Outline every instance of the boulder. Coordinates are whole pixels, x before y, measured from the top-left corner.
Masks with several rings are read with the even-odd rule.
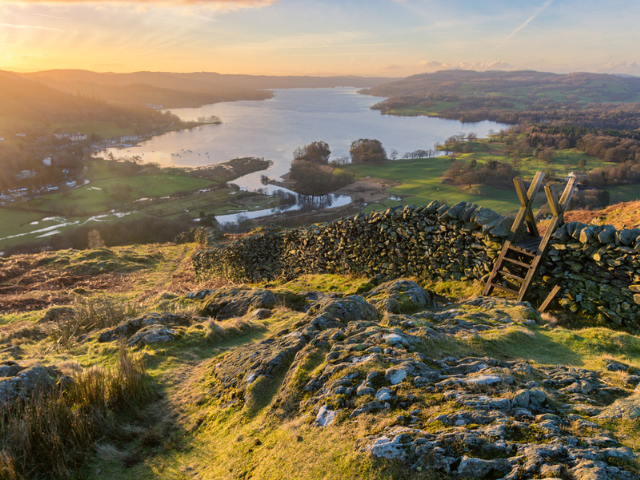
[[[381,318],[380,312],[373,306],[366,301],[360,296],[354,295],[346,297],[326,299],[312,306],[303,317],[303,321],[310,321],[313,326],[321,330],[326,328],[338,326],[340,323],[344,323],[361,320],[377,320]]]
[[[245,290],[234,287],[229,287],[215,291],[207,296],[205,305],[201,311],[201,315],[213,317],[220,320],[236,317],[242,317],[252,310],[260,308],[272,308],[277,302],[276,296],[270,291],[261,289]]]
[[[330,425],[334,422],[339,411],[335,411],[331,409],[326,404],[320,408],[315,420],[315,424],[321,427],[326,427]]]
[[[435,306],[435,302],[432,294],[421,287],[415,282],[407,280],[395,280],[380,285],[364,296],[377,308],[383,312],[388,312],[396,314],[403,313],[410,313],[420,309]]]
[[[133,319],[126,320],[116,327],[102,332],[98,338],[98,342],[106,342],[115,340],[124,337],[130,337],[135,334],[140,330],[144,328],[156,325],[169,326],[189,326],[192,320],[187,316],[168,313],[149,313]]]
[[[60,371],[53,367],[47,367],[40,365],[36,365],[31,367],[19,370],[15,375],[5,377],[0,379],[0,408],[4,408],[9,405],[14,404],[17,399],[27,399],[35,393],[53,389],[57,385],[58,379],[63,376]]]
[[[616,419],[633,420],[640,417],[640,394],[636,394],[629,397],[617,400],[612,404],[607,407],[598,415],[594,418],[603,419]]]
[[[164,325],[150,325],[145,327],[144,327],[131,337],[128,343],[131,346],[141,346],[162,343],[166,343],[175,340],[176,336],[176,331],[173,330]]]

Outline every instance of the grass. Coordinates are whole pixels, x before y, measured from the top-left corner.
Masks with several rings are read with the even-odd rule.
[[[214,183],[206,179],[190,176],[185,169],[171,168],[161,169],[151,168],[132,175],[127,174],[118,165],[108,161],[89,161],[88,185],[62,192],[48,193],[27,202],[15,202],[0,209],[0,247],[41,240],[49,235],[64,232],[88,221],[94,216],[107,214],[114,209],[129,213],[123,220],[129,220],[143,216],[162,217],[175,220],[185,214],[196,219],[202,210],[209,214],[220,215],[277,207],[281,202],[281,198],[241,191]],[[42,232],[31,233],[54,225],[58,228]],[[44,218],[55,216],[60,217],[43,222]],[[114,196],[117,189],[125,192]],[[109,218],[108,221],[116,222],[120,219]],[[69,220],[72,224],[66,225]]]
[[[454,186],[443,184],[441,178],[450,165],[451,159],[447,157],[435,157],[427,159],[407,160],[398,160],[378,165],[351,165],[344,167],[356,172],[357,177],[370,177],[400,181],[401,185],[387,189],[390,195],[400,196],[405,204],[413,204],[418,205],[427,204],[434,200],[445,201],[449,206],[462,201],[476,203],[502,214],[512,213],[518,210],[519,202],[515,190],[491,187],[475,188],[467,190]]]
[[[17,235],[34,230],[34,225],[30,225],[34,222],[40,223],[46,216],[45,214],[38,212],[27,212],[5,208],[0,208],[0,215],[2,226],[0,238],[13,235]],[[48,222],[44,225],[38,225],[38,229],[53,224]]]
[[[387,189],[388,194],[402,197],[402,203],[391,200],[370,204],[363,209],[364,213],[397,205],[401,203],[418,205],[427,204],[434,200],[445,201],[449,205],[464,201],[478,204],[502,214],[513,214],[518,211],[520,204],[514,189],[510,187],[495,187],[483,185],[468,185],[460,186],[443,184],[443,176],[454,159],[449,156],[410,160],[404,159],[377,165],[349,165],[344,168],[356,172],[357,178],[370,177],[398,181],[401,185]],[[530,180],[538,170],[562,179],[570,172],[584,170],[579,167],[580,160],[585,160],[588,170],[616,164],[595,158],[575,149],[556,151],[552,161],[547,163],[534,157],[526,157],[520,160],[517,169],[526,180]],[[493,160],[503,163],[513,163],[513,159],[502,154],[502,144],[483,140],[463,144],[472,152],[459,154],[454,160],[467,162],[473,159],[483,163]],[[609,188],[612,202],[629,201],[640,198],[640,185],[629,185]],[[534,204],[536,208],[547,202],[543,191],[540,191]]]
[[[74,478],[94,448],[94,442],[99,439],[118,437],[122,427],[113,414],[130,409],[151,398],[152,392],[144,379],[144,364],[131,359],[126,350],[121,348],[116,368],[112,370],[95,368],[84,371],[76,375],[73,382],[66,390],[58,387],[49,393],[45,393],[29,398],[23,403],[17,402],[6,408],[0,420],[0,443],[4,446],[0,455],[0,478],[16,480],[30,478]]]
[[[62,315],[55,322],[50,334],[52,340],[58,349],[66,349],[75,344],[80,336],[93,331],[118,325],[128,317],[136,317],[140,313],[139,306],[127,301],[127,303],[104,296],[89,298],[78,298],[72,308],[72,313]]]
[[[372,285],[368,283],[368,280],[362,277],[352,277],[334,274],[308,274],[300,276],[293,280],[286,282],[279,280],[270,283],[274,286],[280,286],[297,293],[311,291],[319,291],[329,293],[341,293],[349,295],[365,292],[372,288]]]
[[[296,478],[308,480],[354,478],[376,480],[431,478],[424,472],[413,472],[399,463],[375,461],[355,450],[356,442],[367,435],[380,434],[400,412],[395,410],[379,415],[364,415],[323,429],[311,426],[312,416],[290,418],[285,415],[306,400],[304,386],[324,363],[324,352],[309,356],[290,376],[279,375],[254,387],[250,404],[244,409],[222,406],[210,393],[213,367],[235,348],[292,328],[304,314],[291,310],[284,299],[267,320],[234,319],[223,322],[200,319],[184,330],[178,341],[142,348],[128,359],[145,357],[145,370],[138,369],[138,387],[125,388],[120,394],[109,379],[117,372],[121,349],[116,343],[97,343],[95,331],[120,320],[128,302],[136,305],[136,312],[168,311],[193,313],[195,303],[180,296],[188,291],[220,287],[194,283],[188,257],[194,246],[163,245],[81,251],[50,252],[13,259],[27,272],[45,268],[52,278],[64,271],[74,275],[111,272],[122,276],[122,286],[109,291],[108,302],[96,291],[83,292],[75,304],[74,320],[88,336],[65,349],[45,351],[51,339],[27,338],[19,342],[25,360],[60,365],[63,371],[75,370],[80,388],[65,398],[66,405],[51,402],[37,409],[52,408],[55,414],[36,418],[70,419],[78,424],[78,446],[64,444],[64,451],[51,449],[64,462],[54,466],[52,454],[42,453],[47,468],[61,478],[73,467],[79,476],[91,477],[99,469],[103,479],[227,479],[246,478],[267,479]],[[640,368],[640,337],[601,327],[577,328],[527,326],[517,323],[503,330],[428,339],[419,349],[429,357],[442,358],[451,354],[459,358],[472,355],[526,360],[538,365],[571,365],[603,371],[611,359]],[[319,290],[325,292],[355,294],[372,288],[365,278],[331,275],[305,275],[289,282],[277,281],[269,283],[274,292]],[[445,282],[423,285],[442,296],[460,298],[475,295],[481,285],[462,282]],[[31,324],[45,312],[0,314],[0,334],[9,330],[13,323]],[[293,396],[281,406],[286,418],[273,416],[270,406],[282,380],[291,382]],[[424,417],[460,408],[434,396],[424,405]],[[614,430],[625,444],[637,449],[638,435],[636,427],[616,424]],[[526,308],[497,304],[496,308],[516,322],[527,319]],[[88,433],[80,420],[97,412],[105,412],[110,423],[94,423]],[[472,321],[479,307],[465,306],[459,318]],[[6,469],[15,468],[19,479],[24,465],[3,457]],[[151,382],[163,398],[147,398]],[[444,426],[431,424],[427,428],[441,431]],[[42,329],[55,325],[39,323]],[[409,389],[401,394],[420,393]],[[374,366],[380,371],[388,364]]]
[[[147,174],[140,174],[129,177],[116,177],[108,179],[93,180],[87,185],[65,192],[58,192],[46,195],[29,202],[29,208],[47,212],[55,211],[64,212],[68,215],[77,216],[84,216],[105,213],[114,208],[118,208],[132,201],[142,198],[154,198],[173,195],[179,192],[191,191],[204,188],[210,185],[208,181],[192,177],[168,174],[151,175]],[[126,198],[115,198],[111,195],[116,186],[129,188],[130,192]]]

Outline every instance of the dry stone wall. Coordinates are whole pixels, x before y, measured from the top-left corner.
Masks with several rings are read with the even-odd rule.
[[[365,275],[381,280],[412,276],[438,281],[455,280],[482,280],[489,274],[512,224],[512,219],[500,215],[489,209],[461,202],[451,207],[434,202],[428,205],[398,207],[288,231],[271,229],[230,244],[201,251],[194,255],[193,261],[196,272],[200,277],[221,276],[238,281],[268,280],[277,277],[291,278],[307,273],[336,273]],[[554,284],[563,288],[557,298],[563,307],[573,312],[583,312],[640,332],[640,229],[616,231],[612,226],[594,226],[573,222],[564,225],[554,234],[549,252],[544,261],[529,299],[534,301],[545,295]]]

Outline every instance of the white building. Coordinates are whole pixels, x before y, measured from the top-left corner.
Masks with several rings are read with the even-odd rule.
[[[24,179],[33,177],[37,175],[37,172],[32,170],[24,170],[16,174],[16,178],[19,179]]]
[[[43,165],[47,166],[51,166],[52,164],[52,158],[50,157],[45,157],[42,161]]]
[[[78,133],[57,133],[55,134],[54,134],[56,138],[60,139],[64,139],[65,138],[75,142],[87,140],[87,136],[86,134]]]

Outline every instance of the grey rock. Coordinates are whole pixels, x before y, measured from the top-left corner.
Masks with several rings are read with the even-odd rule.
[[[360,296],[354,295],[338,299],[326,299],[311,307],[304,316],[302,321],[310,321],[313,326],[319,329],[331,328],[337,326],[341,323],[362,320],[378,320],[381,316],[379,311]]]
[[[598,235],[598,239],[600,243],[607,244],[613,243],[615,239],[616,229],[611,225],[605,225],[602,230]]]
[[[321,427],[326,427],[332,424],[335,420],[339,411],[335,411],[331,409],[326,404],[320,408],[314,423]]]
[[[540,389],[535,388],[528,391],[529,395],[529,399],[530,403],[536,405],[540,406],[544,403],[546,399],[546,395],[544,391]]]
[[[528,407],[530,400],[529,390],[519,390],[514,396],[512,400],[514,406],[516,406],[524,408]]]
[[[469,377],[464,379],[464,382],[471,385],[494,385],[503,382],[503,378],[495,375],[477,375],[479,376]]]
[[[506,237],[509,235],[514,219],[507,217],[503,217],[489,232],[490,234],[499,237]]]
[[[21,371],[25,369],[13,361],[7,361],[0,364],[0,377],[12,377],[16,375]]]
[[[359,396],[370,395],[374,395],[376,391],[375,390],[375,389],[371,387],[371,385],[365,382],[360,386],[358,388],[355,393]]]
[[[500,217],[500,215],[490,209],[480,207],[471,215],[471,220],[481,226],[489,224],[494,221]]]
[[[418,309],[435,306],[433,295],[429,292],[425,290],[416,283],[408,280],[396,280],[380,285],[365,295],[367,300],[373,304],[379,310],[384,312],[397,313],[412,312]]]
[[[640,417],[640,395],[632,395],[632,396],[618,400],[604,409],[600,414],[594,417],[600,419],[619,419],[632,420]]]
[[[19,399],[26,399],[35,393],[50,390],[56,386],[58,378],[62,376],[60,372],[53,367],[45,367],[40,365],[36,365],[22,370],[13,376],[0,379],[0,408],[3,408]]]
[[[128,345],[133,346],[140,346],[171,342],[176,339],[176,331],[171,329],[164,325],[152,325],[141,328],[137,333],[132,336],[128,342]]]
[[[367,413],[375,412],[383,409],[384,405],[378,401],[374,401],[363,405],[357,408],[351,413],[350,418],[353,418],[362,414]]]
[[[391,401],[395,399],[396,397],[392,390],[388,388],[384,387],[386,388],[381,388],[375,395],[376,400],[383,402]]]
[[[385,436],[377,438],[377,439],[365,448],[365,451],[369,453],[369,455],[375,458],[384,458],[390,460],[401,460],[405,459],[407,451],[407,446],[401,443],[395,441]]]
[[[620,363],[615,362],[611,362],[606,365],[607,370],[612,371],[625,371],[629,368],[625,365]]]
[[[146,314],[137,318],[126,320],[116,327],[112,329],[106,330],[101,333],[98,338],[98,342],[106,342],[115,340],[119,338],[132,336],[140,330],[144,328],[156,325],[168,326],[187,326],[191,323],[191,319],[183,315],[179,315],[168,313],[153,313]]]
[[[206,297],[206,303],[201,311],[201,315],[213,317],[220,320],[236,317],[241,317],[245,315],[250,311],[259,308],[269,308],[275,306],[277,301],[275,296],[271,291],[262,289],[244,290],[235,287],[231,287],[215,291]]]
[[[640,229],[635,228],[631,229],[627,229],[618,231],[617,234],[619,240],[622,245],[631,245],[635,239],[640,235]]]
[[[385,373],[385,380],[394,385],[398,384],[404,380],[408,375],[406,369],[396,368],[391,367]]]
[[[511,470],[511,465],[508,459],[501,458],[489,460],[467,457],[467,455],[463,456],[457,471],[458,476],[465,478],[485,478],[490,475],[501,474],[503,475],[507,473]]]
[[[389,345],[406,344],[407,342],[401,335],[395,334],[391,334],[384,336],[384,341]]]

